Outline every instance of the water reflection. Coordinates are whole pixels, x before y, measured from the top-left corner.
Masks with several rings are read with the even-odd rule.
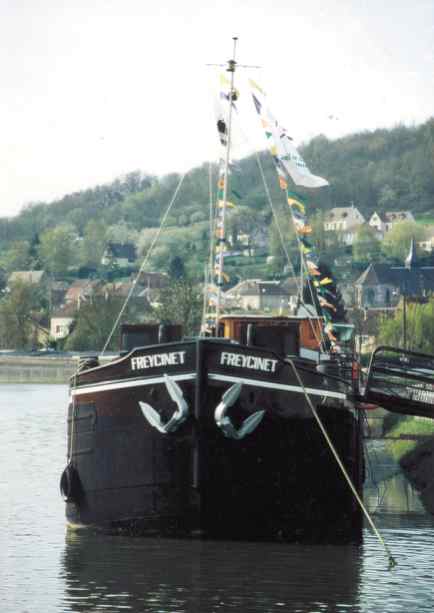
[[[69,531],[62,562],[65,585],[65,610],[77,612],[126,610],[159,613],[213,612],[231,610],[261,612],[288,610],[298,612],[357,610],[361,561],[361,548],[356,546],[317,546],[168,540],[158,539],[135,539]]]
[[[364,492],[364,500],[371,513],[378,513],[426,515],[426,511],[423,506],[419,494],[413,487],[402,472],[398,463],[391,453],[386,441],[368,441],[366,453],[367,468]]]

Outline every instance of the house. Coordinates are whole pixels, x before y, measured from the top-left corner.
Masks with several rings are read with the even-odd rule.
[[[65,304],[70,304],[71,303],[79,307],[81,302],[91,299],[97,292],[101,285],[101,281],[96,280],[84,279],[78,279],[72,283],[66,292],[65,297]]]
[[[375,212],[372,214],[368,222],[368,223],[381,237],[392,228],[395,223],[405,221],[415,222],[414,216],[412,215],[411,211],[394,211],[390,212],[380,213]]]
[[[30,271],[15,271],[11,273],[8,279],[8,284],[9,286],[15,283],[23,283],[31,285],[39,285],[46,281],[47,277],[45,271],[41,270],[34,270]]]
[[[324,230],[327,232],[337,232],[345,245],[352,245],[358,228],[365,223],[365,219],[356,207],[353,205],[348,207],[335,207],[326,213],[324,223]]]
[[[418,242],[418,245],[422,251],[424,251],[427,253],[432,253],[434,250],[434,233],[433,235],[427,238],[423,241]]]
[[[250,233],[239,231],[237,234],[235,243],[241,248],[240,254],[248,257],[262,254],[268,250],[268,229],[261,227],[259,227]],[[232,248],[233,246],[231,236],[228,241]],[[238,255],[238,252],[231,251],[231,255]]]
[[[153,290],[157,289],[158,290],[166,287],[169,283],[169,277],[166,273],[141,271],[137,279],[137,284],[138,284],[147,289]]]
[[[413,241],[404,266],[400,267],[377,263],[371,263],[355,282],[355,305],[360,308],[374,308],[395,307],[402,296],[418,298],[424,297],[434,292],[434,266],[417,266],[414,241]]]
[[[51,307],[55,308],[59,307],[64,304],[67,291],[69,287],[68,283],[61,281],[50,281],[50,297]]]
[[[53,311],[50,322],[50,336],[57,341],[66,338],[70,332],[75,320],[78,308],[75,303],[70,303]]]
[[[125,243],[125,244],[109,242],[102,256],[101,263],[104,266],[115,266],[119,268],[125,268],[134,264],[137,258],[136,246],[131,243]]]
[[[227,306],[233,306],[243,310],[272,311],[278,310],[282,311],[287,309],[296,307],[298,294],[298,279],[291,278],[284,281],[263,281],[259,279],[252,279],[242,281],[224,293],[224,304]]]

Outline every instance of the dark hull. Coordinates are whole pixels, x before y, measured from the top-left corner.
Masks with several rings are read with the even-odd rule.
[[[212,538],[314,540],[318,541],[358,540],[361,532],[361,513],[314,419],[290,367],[276,360],[271,352],[202,339],[199,343],[179,343],[139,349],[113,364],[83,372],[73,380],[74,428],[69,418],[68,450],[72,442],[72,462],[81,482],[65,508],[69,523],[139,534],[148,533],[194,535]],[[304,363],[299,371],[323,422],[357,489],[361,491],[363,466],[358,419],[343,398],[339,385],[317,374]],[[225,391],[237,382],[243,383],[239,397],[229,411],[234,426],[238,428],[247,417],[259,410],[265,411],[262,421],[242,440],[228,439],[216,424],[214,413]],[[148,423],[141,411],[139,402],[150,404],[167,422],[176,408],[163,380],[164,372],[176,380],[189,407],[189,417],[173,432],[164,435]],[[132,359],[184,351],[183,363],[148,367],[152,360]],[[253,356],[247,368],[240,355]],[[131,370],[132,364],[146,366],[142,371]],[[221,363],[232,359],[231,365]]]

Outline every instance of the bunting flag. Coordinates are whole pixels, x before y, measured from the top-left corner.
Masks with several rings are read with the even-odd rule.
[[[215,249],[214,266],[213,272],[215,276],[215,282],[218,284],[220,279],[225,282],[229,282],[229,277],[223,270],[223,260],[228,254],[226,247],[224,220],[224,213],[226,208],[235,208],[235,204],[227,198],[228,194],[227,175],[233,173],[239,172],[238,164],[232,160],[229,160],[228,167],[229,168],[225,169],[227,156],[228,140],[227,118],[229,114],[229,106],[231,105],[233,110],[237,111],[236,102],[239,97],[239,91],[234,89],[231,92],[231,82],[223,73],[220,77],[220,85],[219,100],[217,112],[217,129],[222,149],[220,156],[217,190],[216,235],[218,241]],[[241,199],[241,196],[234,190],[230,193]],[[218,301],[216,295],[211,301],[215,303]]]
[[[327,180],[311,173],[286,131],[277,121],[271,113],[267,106],[265,93],[254,81],[250,80],[250,84],[254,105],[265,131],[267,139],[271,142],[270,151],[273,157],[277,159],[279,166],[283,167],[296,185],[311,188],[318,188],[329,184]]]
[[[223,200],[219,200],[218,202],[218,206],[219,208],[223,208],[225,205],[226,203],[226,207],[231,208],[235,208],[236,205],[233,203],[227,200],[225,204]]]
[[[306,215],[306,198],[296,192],[288,190],[288,177],[292,180],[295,185],[310,188],[317,188],[328,185],[328,180],[311,173],[284,128],[280,126],[267,107],[265,92],[255,82],[250,81],[253,102],[264,130],[269,150],[274,162],[280,187],[285,192],[301,254],[308,280],[315,289],[321,314],[325,322],[324,331],[328,338],[332,347],[337,348],[337,335],[333,325],[333,319],[337,311],[336,305],[337,299],[336,291],[333,279],[327,274],[323,274],[316,251],[307,237],[313,233],[312,227],[308,222]]]

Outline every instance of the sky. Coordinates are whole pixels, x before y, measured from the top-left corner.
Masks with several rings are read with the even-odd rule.
[[[248,112],[242,87],[250,76],[267,91],[270,108],[298,144],[321,133],[333,139],[354,132],[421,123],[434,114],[434,0],[305,0],[293,3],[286,0],[181,1],[167,0],[0,0],[0,217],[16,215],[23,207],[39,201],[49,202],[68,193],[105,183],[134,170],[157,175],[185,171],[219,155],[213,108],[213,85],[217,83],[216,70],[206,64],[223,63],[232,56],[233,36],[238,36],[237,57],[239,63],[261,67],[239,70],[237,75],[246,121],[243,129],[252,148],[264,148],[263,134]]]

